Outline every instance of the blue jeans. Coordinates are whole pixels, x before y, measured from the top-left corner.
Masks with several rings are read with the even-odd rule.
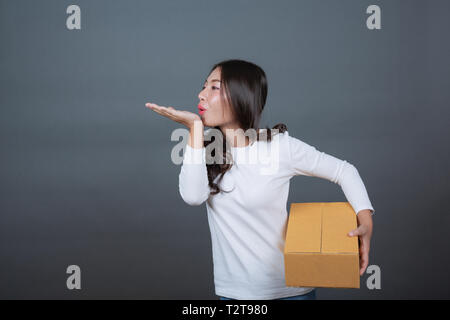
[[[316,298],[316,291],[315,289],[306,294],[288,297],[277,299],[274,300],[315,300]],[[220,300],[237,300],[235,299],[229,298],[220,296]]]

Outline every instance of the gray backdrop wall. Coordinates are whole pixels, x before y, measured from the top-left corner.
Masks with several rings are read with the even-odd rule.
[[[249,60],[263,67],[269,79],[269,94],[262,124],[272,126],[280,121],[287,124],[290,134],[357,166],[375,210],[370,264],[381,266],[381,290],[366,289],[367,274],[361,278],[361,289],[318,289],[318,299],[450,298],[449,213],[445,200],[449,189],[449,123],[450,89],[449,1],[438,1],[186,1],[11,1],[1,0],[0,5],[0,153],[0,298],[56,298],[218,299],[214,292],[211,245],[205,206],[192,207],[184,203],[178,192],[179,165],[171,163],[171,131],[182,126],[145,108],[145,101],[196,111],[198,93],[211,65],[229,57]],[[292,179],[289,202],[347,201],[340,187],[326,180],[301,176]],[[371,4],[380,5],[382,30],[367,30],[365,9]],[[82,290],[66,289],[66,267],[72,264],[80,265]],[[81,7],[81,30],[66,29],[66,8],[72,3]]]

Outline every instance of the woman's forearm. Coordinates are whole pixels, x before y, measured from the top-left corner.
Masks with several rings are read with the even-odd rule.
[[[205,158],[205,149],[203,146],[203,125],[201,121],[199,121],[189,128],[190,132],[188,143],[186,147],[183,162],[179,176],[179,190],[182,197],[185,202],[191,205],[199,205],[206,201],[209,196],[210,191],[208,179],[207,168]]]
[[[193,148],[200,149],[198,148],[203,148],[204,144],[204,126],[202,122],[203,121],[194,121],[194,125],[189,128],[190,133],[189,136],[188,144]]]

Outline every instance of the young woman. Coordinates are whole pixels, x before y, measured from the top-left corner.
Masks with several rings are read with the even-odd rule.
[[[279,131],[272,135],[272,131],[259,128],[260,117],[265,105],[267,93],[267,81],[265,73],[260,67],[250,62],[235,59],[220,62],[213,66],[199,94],[199,114],[146,103],[147,107],[160,114],[186,126],[190,133],[179,176],[179,191],[183,200],[190,205],[200,205],[206,201],[207,212],[212,241],[214,272],[215,293],[222,299],[315,299],[315,288],[287,287],[285,282],[283,249],[288,215],[286,209],[290,180],[293,176],[300,175],[319,177],[338,184],[357,215],[358,228],[349,232],[348,236],[358,236],[360,243],[360,275],[367,268],[372,230],[372,215],[374,211],[363,183],[356,168],[348,162],[329,155],[294,137],[289,136],[286,126],[280,123],[273,128]],[[220,156],[223,161],[212,163],[206,161],[206,146],[214,140],[204,139],[204,126],[216,129],[223,134],[223,152]],[[262,169],[265,165],[260,161],[249,163],[249,154],[262,147],[271,149],[277,142],[277,168],[269,174],[262,174]],[[256,139],[249,138],[245,133],[249,128],[257,132]]]

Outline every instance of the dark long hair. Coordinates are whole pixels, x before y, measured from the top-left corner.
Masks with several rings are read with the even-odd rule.
[[[268,126],[261,133],[259,129],[261,117],[266,101],[268,89],[267,79],[264,70],[255,64],[247,61],[235,59],[230,59],[215,64],[210,71],[209,75],[218,67],[221,71],[221,89],[221,98],[223,102],[228,102],[231,108],[232,113],[244,132],[249,129],[256,129],[256,140],[260,140],[262,136],[269,142],[272,138],[272,132]],[[209,185],[212,190],[210,194],[214,195],[220,192],[229,192],[220,189],[218,185],[223,178],[224,174],[232,167],[232,163],[228,160],[231,156],[227,147],[226,139],[222,139],[223,145],[223,159],[222,163],[217,163],[207,164],[207,168]],[[271,129],[277,129],[281,133],[287,131],[286,125],[280,122]],[[214,141],[214,138],[204,140],[205,147]],[[214,183],[215,178],[220,175],[217,183]],[[211,156],[215,156],[213,148]],[[218,126],[213,128],[221,130]]]

